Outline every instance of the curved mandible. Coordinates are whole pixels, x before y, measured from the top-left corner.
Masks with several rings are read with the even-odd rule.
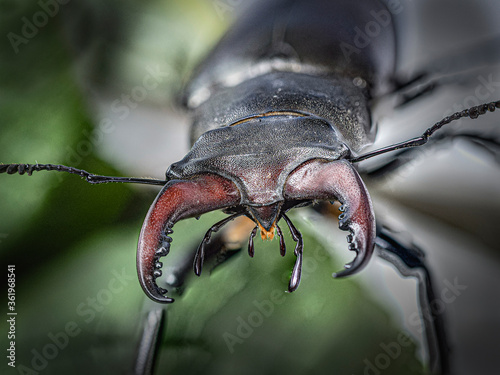
[[[209,211],[238,205],[241,199],[239,190],[233,182],[220,176],[211,174],[196,175],[188,180],[171,180],[162,189],[151,206],[144,221],[139,238],[137,254],[137,270],[140,283],[147,296],[156,302],[165,303],[172,303],[173,299],[164,295],[167,291],[156,284],[156,278],[161,276],[161,263],[159,258],[168,254],[172,238],[168,236],[172,231],[173,225],[181,219],[198,216]]]
[[[344,160],[329,161],[319,160],[312,160],[299,166],[289,175],[284,188],[284,194],[287,199],[308,200],[339,200],[342,205],[340,209],[344,212],[339,216],[339,228],[351,232],[347,237],[349,243],[349,249],[357,253],[353,261],[345,265],[345,269],[333,275],[335,277],[342,277],[354,274],[362,269],[368,262],[373,252],[376,233],[374,212],[369,194],[360,176],[348,161]]]

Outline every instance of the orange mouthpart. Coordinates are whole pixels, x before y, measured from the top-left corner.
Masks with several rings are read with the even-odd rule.
[[[262,240],[273,240],[275,235],[275,233],[276,223],[273,223],[269,231],[262,227],[260,223],[257,222],[258,226],[259,227]]]

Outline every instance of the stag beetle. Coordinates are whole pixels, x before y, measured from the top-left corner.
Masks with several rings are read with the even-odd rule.
[[[184,103],[193,118],[191,133],[192,148],[184,158],[167,168],[165,180],[100,176],[75,168],[50,164],[5,164],[0,166],[0,173],[31,175],[33,171],[54,170],[80,175],[90,183],[125,182],[163,186],[147,214],[139,236],[137,256],[137,269],[141,286],[148,297],[157,302],[170,303],[174,301],[155,281],[162,275],[160,258],[169,254],[174,225],[177,221],[221,209],[230,216],[211,226],[197,250],[193,271],[200,276],[210,235],[236,217],[245,215],[257,224],[250,234],[248,249],[250,257],[254,254],[253,239],[259,230],[263,238],[279,237],[281,255],[285,253],[283,234],[278,222],[283,218],[297,244],[294,250],[296,260],[288,286],[289,293],[295,291],[300,284],[304,244],[300,233],[287,215],[288,210],[322,201],[340,201],[342,213],[339,217],[339,228],[347,232],[348,249],[355,252],[355,259],[333,276],[346,277],[360,271],[370,260],[377,238],[375,215],[368,191],[355,166],[358,162],[389,152],[422,146],[444,125],[463,117],[475,118],[500,107],[499,101],[469,108],[445,118],[415,138],[363,154],[362,150],[374,142],[377,132],[371,118],[371,106],[375,100],[414,82],[398,82],[394,77],[397,32],[392,21],[392,12],[382,1],[303,1],[277,0],[255,8],[243,21],[235,24],[198,69],[186,89]],[[373,37],[361,48],[353,42],[353,32],[364,28],[373,24]]]
[[[348,232],[347,241],[357,256],[334,277],[344,277],[360,271],[371,258],[375,241],[375,218],[369,194],[353,164],[390,151],[423,145],[443,125],[463,117],[473,118],[500,107],[499,101],[471,108],[448,117],[436,124],[419,137],[362,155],[360,151],[372,142],[376,135],[370,116],[370,106],[373,99],[395,89],[394,72],[396,57],[396,38],[390,10],[381,2],[316,1],[309,2],[278,1],[260,8],[232,28],[199,68],[186,90],[185,103],[193,118],[191,137],[194,146],[184,158],[167,169],[165,181],[146,179],[98,176],[75,168],[49,164],[6,164],[0,166],[0,173],[29,173],[42,170],[56,170],[80,175],[91,183],[122,182],[163,185],[144,222],[138,243],[137,266],[140,283],[148,297],[158,302],[169,303],[174,300],[163,295],[167,292],[156,285],[155,279],[161,275],[159,258],[167,255],[170,249],[172,226],[179,220],[219,209],[232,215],[211,227],[195,256],[194,270],[197,275],[201,274],[205,247],[211,233],[238,216],[245,215],[257,224],[251,233],[248,251],[253,256],[253,238],[259,228],[262,238],[280,237],[280,252],[285,252],[279,221],[282,217],[297,243],[294,253],[297,258],[288,287],[289,292],[296,290],[300,281],[303,247],[301,236],[286,214],[288,210],[322,200],[342,202],[339,228]],[[371,24],[376,25],[378,33],[366,48],[356,48],[349,32]],[[256,19],[260,20],[261,28],[250,33],[249,28]],[[267,37],[273,30],[282,33],[272,40]],[[305,28],[298,20],[315,20]],[[333,22],[339,30],[345,33],[329,31]],[[317,44],[308,43],[313,36]]]

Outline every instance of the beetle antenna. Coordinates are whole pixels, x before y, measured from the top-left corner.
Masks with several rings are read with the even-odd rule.
[[[40,164],[0,164],[0,173],[14,174],[18,173],[22,176],[26,172],[30,177],[34,171],[40,171],[44,170],[51,171],[65,172],[78,175],[84,178],[88,183],[95,184],[114,182],[123,183],[131,183],[155,185],[165,185],[168,181],[154,179],[126,177],[119,177],[96,175],[83,170],[62,165],[46,164]]]
[[[471,119],[475,119],[481,115],[483,115],[488,112],[492,112],[499,108],[500,108],[500,100],[472,107],[459,112],[457,112],[439,121],[425,131],[421,136],[373,151],[349,160],[352,163],[356,163],[375,156],[405,148],[411,148],[421,146],[427,143],[428,139],[438,130],[445,125],[453,121],[466,117],[470,117]]]

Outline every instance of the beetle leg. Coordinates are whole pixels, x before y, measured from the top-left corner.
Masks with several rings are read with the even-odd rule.
[[[425,95],[430,93],[434,90],[440,86],[440,82],[435,80],[431,80],[428,73],[422,72],[414,76],[407,80],[405,79],[403,80],[396,78],[394,82],[395,86],[394,91],[397,95],[396,100],[395,107],[400,107],[406,105],[415,100]]]
[[[253,258],[254,254],[254,242],[253,240],[256,235],[256,234],[258,227],[259,226],[255,226],[255,227],[250,234],[248,244],[248,250],[249,256]]]
[[[240,203],[240,194],[234,183],[220,176],[207,174],[196,176],[188,180],[172,180],[167,183],[160,192],[150,208],[143,225],[139,238],[137,256],[137,269],[140,283],[147,296],[156,302],[171,303],[173,299],[163,295],[167,292],[156,284],[156,278],[160,277],[162,263],[158,261],[160,257],[168,254],[172,238],[168,235],[173,233],[172,226],[178,221],[185,218],[194,217],[213,210],[235,206]]]
[[[165,323],[165,311],[162,309],[153,309],[148,312],[146,317],[144,320],[144,325],[142,334],[137,351],[136,359],[134,365],[134,375],[141,375],[152,374],[153,372],[158,355],[158,351],[161,343],[163,331],[163,327]]]
[[[285,256],[286,252],[286,247],[285,242],[281,228],[277,225],[276,226],[276,230],[279,238],[280,246],[280,254],[281,256]]]
[[[205,245],[203,267],[209,266],[209,272],[211,272],[220,265],[241,251],[241,244],[227,242],[228,232],[233,228],[227,228],[223,233],[219,233],[211,237],[210,241]],[[185,283],[190,271],[192,272],[198,247],[194,248],[184,249],[190,251],[183,251],[184,255],[178,260],[176,264],[169,264],[168,267],[164,267],[162,279],[168,287],[175,288],[178,295],[183,293],[182,289]]]
[[[284,193],[286,199],[305,200],[339,200],[342,204],[341,208],[344,212],[339,217],[339,229],[350,231],[349,242],[349,249],[356,252],[356,256],[353,261],[345,265],[346,269],[333,275],[335,277],[341,277],[353,274],[362,269],[368,262],[373,252],[375,237],[375,219],[371,202],[368,192],[358,173],[347,160],[330,161],[312,160],[301,165],[290,174],[285,184]]]
[[[288,217],[283,213],[283,217],[289,228],[293,239],[297,243],[294,252],[296,257],[296,261],[293,269],[289,283],[288,292],[294,292],[298,287],[300,282],[301,276],[302,263],[303,253],[303,239],[301,234]]]
[[[418,291],[418,300],[423,322],[429,355],[430,369],[433,374],[449,374],[450,369],[449,358],[449,349],[444,320],[443,311],[438,311],[435,303],[436,299],[431,274],[425,263],[424,253],[417,247],[413,244],[403,244],[394,238],[394,234],[388,229],[381,226],[377,226],[377,233],[376,244],[379,250],[378,254],[380,257],[394,265],[401,275],[414,277],[417,281]]]
[[[197,276],[201,275],[202,268],[205,256],[205,251],[206,245],[210,242],[211,236],[213,232],[217,232],[220,228],[229,222],[242,215],[243,213],[237,213],[230,216],[218,222],[211,227],[206,233],[202,241],[199,246],[195,256],[193,265],[194,271]]]
[[[217,231],[209,231],[212,232],[217,232],[215,236],[210,235],[210,240],[205,242],[203,248],[203,259],[201,264],[204,268],[210,260],[210,272],[239,252],[242,248],[243,244],[246,240],[246,234],[248,231],[250,222],[253,226],[255,224],[246,217],[237,213],[216,224],[212,228],[218,226]],[[178,265],[169,266],[164,279],[168,286],[179,287],[183,284],[188,272],[196,263],[196,258],[201,259],[200,248],[201,245],[194,250],[189,252]],[[224,224],[227,224],[223,231],[219,231]]]

